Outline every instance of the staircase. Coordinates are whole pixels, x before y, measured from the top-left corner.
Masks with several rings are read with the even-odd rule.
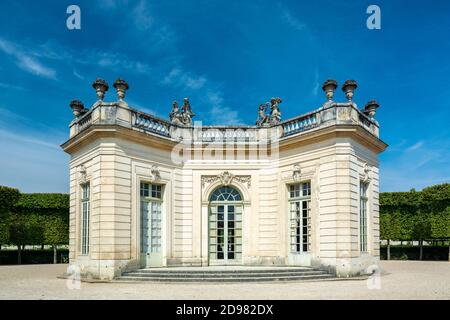
[[[258,282],[281,281],[296,281],[313,280],[334,279],[334,276],[324,271],[308,267],[263,267],[241,266],[237,267],[229,266],[224,267],[179,267],[157,268],[141,269],[134,271],[126,272],[121,276],[114,280],[120,282],[150,281],[155,282]]]

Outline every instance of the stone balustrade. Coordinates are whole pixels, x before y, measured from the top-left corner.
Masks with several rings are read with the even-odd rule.
[[[86,113],[72,121],[71,128],[71,137],[93,125],[110,125],[115,124],[178,141],[184,139],[207,142],[217,142],[222,141],[233,142],[255,142],[266,139],[283,139],[296,135],[300,135],[306,132],[331,125],[343,125],[347,124],[359,125],[377,137],[379,137],[379,127],[377,122],[371,119],[351,102],[345,103],[333,103],[306,114],[289,119],[273,125],[263,127],[257,126],[200,126],[198,121],[191,126],[176,125],[171,122],[131,108],[121,102],[113,103],[107,103],[99,101]]]
[[[158,118],[141,112],[132,110],[131,113],[131,125],[132,127],[141,129],[147,132],[151,132],[163,136],[170,137],[170,128],[171,124],[167,121]]]

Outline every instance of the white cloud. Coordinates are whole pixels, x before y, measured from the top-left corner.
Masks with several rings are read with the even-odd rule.
[[[418,142],[411,146],[405,150],[409,152],[414,151],[420,148],[424,145],[424,141],[418,141]]]
[[[0,50],[9,55],[15,58],[17,66],[23,70],[32,74],[43,77],[56,80],[56,71],[53,69],[44,65],[34,57],[27,54],[22,50],[10,42],[0,38]]]
[[[450,170],[450,139],[433,139],[431,140],[421,140],[408,147],[401,147],[405,142],[400,143],[400,147],[395,147],[391,151],[389,147],[381,156],[381,167],[380,171],[381,177],[381,191],[407,191],[413,188],[419,190],[427,186],[440,183],[449,182]],[[395,153],[395,158],[391,155]]]
[[[150,9],[146,1],[145,0],[141,0],[134,8],[132,11],[132,19],[135,25],[138,29],[144,30],[148,30],[153,24],[153,18],[151,14]]]
[[[312,92],[313,95],[316,96],[318,95],[319,90],[320,86],[319,79],[319,73],[317,69],[315,70],[314,79],[314,86]]]
[[[164,85],[169,85],[177,87],[182,87],[194,90],[198,90],[204,87],[208,80],[203,76],[198,76],[190,72],[185,72],[178,66],[171,69],[169,73],[165,76],[161,83]]]
[[[213,124],[222,125],[238,125],[242,124],[242,122],[237,111],[230,108],[224,105],[224,100],[221,92],[213,91],[208,91],[206,95],[207,102],[210,106],[209,115]]]
[[[291,14],[289,10],[285,9],[283,12],[282,16],[283,20],[293,28],[298,31],[301,31],[305,29],[306,25],[298,20],[298,19]]]

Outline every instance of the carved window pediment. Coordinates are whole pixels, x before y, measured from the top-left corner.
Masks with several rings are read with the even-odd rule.
[[[210,184],[216,182],[216,181],[220,181],[222,185],[227,186],[231,184],[234,181],[244,184],[246,184],[249,189],[251,186],[251,176],[247,175],[235,175],[229,172],[230,171],[225,171],[218,175],[206,175],[201,177],[202,188],[203,188],[207,185],[205,184]]]

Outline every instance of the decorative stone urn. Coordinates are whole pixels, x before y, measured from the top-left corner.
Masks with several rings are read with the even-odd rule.
[[[81,101],[77,100],[72,100],[70,103],[70,107],[73,111],[74,116],[78,118],[81,115],[85,113],[86,112],[82,112],[85,110],[84,105]]]
[[[371,120],[374,120],[374,117],[376,113],[376,109],[379,108],[379,105],[377,101],[375,100],[371,100],[366,104],[364,109],[364,113],[368,115]]]
[[[349,102],[351,102],[354,94],[354,91],[357,87],[357,82],[354,80],[346,80],[342,88],[343,92],[345,93],[347,98]]]
[[[330,79],[329,79],[325,81],[322,86],[323,91],[325,92],[328,100],[330,103],[333,99],[334,93],[338,85],[336,80]]]
[[[129,88],[129,86],[125,80],[121,78],[118,78],[114,83],[113,85],[116,90],[117,90],[117,94],[119,99],[119,101],[123,101],[124,97],[125,99],[125,94],[126,92]]]
[[[98,78],[93,82],[92,86],[96,91],[97,96],[99,100],[99,101],[103,101],[105,94],[108,91],[109,87],[106,81],[100,78]]]

